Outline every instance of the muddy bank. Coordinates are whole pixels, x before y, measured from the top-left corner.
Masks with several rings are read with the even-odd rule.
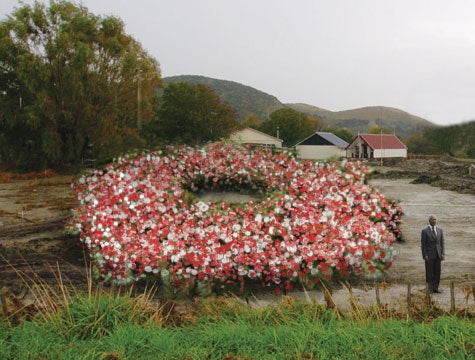
[[[15,294],[21,293],[24,287],[22,277],[27,280],[42,280],[54,284],[59,270],[70,281],[74,284],[85,283],[85,278],[83,250],[79,243],[77,238],[69,236],[64,227],[64,222],[71,213],[71,208],[75,205],[71,185],[73,176],[51,176],[41,177],[26,180],[10,180],[0,184],[0,289],[7,289]]]

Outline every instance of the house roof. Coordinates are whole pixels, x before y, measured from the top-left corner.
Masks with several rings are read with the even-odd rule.
[[[339,147],[346,148],[348,145],[348,143],[334,134],[326,132],[315,132],[315,133],[306,138],[296,145],[333,145]]]
[[[231,134],[231,137],[238,137],[241,135],[239,134],[250,133],[254,133],[254,135],[271,140],[276,141],[283,142],[283,140],[273,136],[257,130],[249,127],[242,129],[236,131]]]
[[[394,134],[360,134],[346,147],[348,148],[352,144],[360,137],[370,148],[374,150],[379,149],[407,149],[406,145]]]

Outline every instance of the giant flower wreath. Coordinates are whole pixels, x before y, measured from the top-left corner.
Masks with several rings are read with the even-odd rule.
[[[103,280],[122,284],[148,277],[156,277],[176,290],[217,289],[232,285],[243,287],[247,281],[259,281],[263,284],[289,289],[297,282],[311,287],[320,280],[352,274],[377,275],[390,267],[395,255],[392,244],[400,234],[398,227],[401,208],[364,183],[368,168],[359,162],[303,162],[285,152],[276,153],[269,149],[243,147],[221,142],[198,149],[187,147],[173,148],[132,157],[120,158],[105,168],[80,177],[75,186],[79,203],[70,224],[79,234]],[[195,194],[203,190],[251,190],[255,199],[241,204],[201,201]]]

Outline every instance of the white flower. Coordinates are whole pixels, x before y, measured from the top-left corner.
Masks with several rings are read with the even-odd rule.
[[[161,272],[161,276],[163,277],[167,277],[169,275],[169,271],[166,269],[162,269]],[[155,273],[155,268],[154,271]],[[157,271],[158,273],[158,268]]]
[[[289,251],[291,253],[295,253],[297,250],[297,246],[295,245],[287,245],[286,247],[287,251]]]
[[[199,211],[204,212],[208,211],[209,207],[209,205],[201,201],[197,203],[196,204],[197,208],[198,206]]]

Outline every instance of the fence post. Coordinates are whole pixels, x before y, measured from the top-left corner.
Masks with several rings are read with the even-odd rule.
[[[451,311],[453,313],[455,313],[456,309],[455,299],[454,282],[455,281],[451,281],[450,286],[450,293]]]
[[[376,298],[376,302],[378,307],[380,307],[381,304],[380,299],[379,284],[380,283],[376,282],[375,290]]]
[[[430,284],[426,283],[425,290],[426,306],[429,307],[430,307],[431,303],[429,287],[429,285]]]
[[[412,302],[411,299],[411,286],[410,282],[407,286],[407,298],[406,296],[407,303],[407,307],[409,311],[412,305],[411,302]]]

